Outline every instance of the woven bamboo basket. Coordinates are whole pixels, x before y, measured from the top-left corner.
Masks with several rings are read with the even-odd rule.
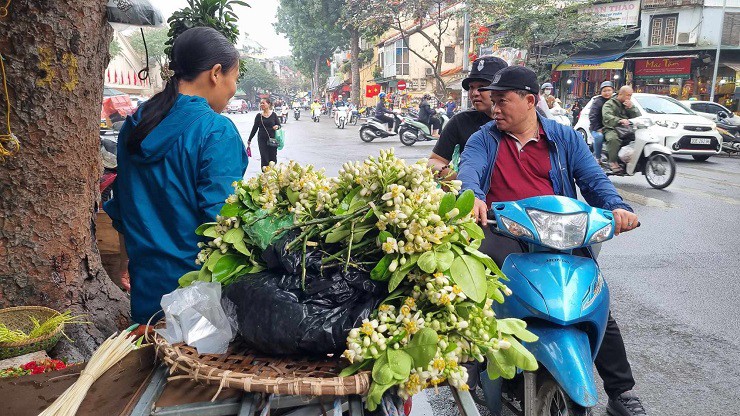
[[[0,322],[6,325],[9,329],[22,331],[28,334],[33,328],[33,324],[29,317],[35,317],[41,323],[59,314],[59,312],[49,308],[38,306],[23,306],[19,307],[13,307],[4,309],[0,309]],[[17,342],[0,342],[0,359],[10,358],[38,351],[45,350],[47,351],[53,348],[61,338],[64,325],[60,324],[55,330],[48,334],[40,337]]]
[[[223,388],[239,389],[248,392],[253,392],[288,395],[327,396],[364,395],[368,392],[371,381],[370,371],[365,371],[346,378],[338,375],[344,367],[339,358],[313,359],[289,357],[273,357],[255,352],[238,343],[233,343],[224,355],[200,355],[194,348],[181,343],[172,346],[158,334],[154,334],[153,341],[157,347],[158,355],[170,369],[170,380],[184,378],[219,386],[217,396]]]

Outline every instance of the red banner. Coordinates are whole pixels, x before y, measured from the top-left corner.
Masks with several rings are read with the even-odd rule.
[[[681,75],[685,75],[690,74],[691,68],[691,58],[682,58],[678,59],[664,58],[658,58],[654,59],[648,59],[636,60],[635,67],[635,76],[658,76]]]
[[[381,89],[380,85],[375,84],[373,85],[367,85],[366,88],[366,96],[367,98],[371,98],[379,95],[381,91]]]

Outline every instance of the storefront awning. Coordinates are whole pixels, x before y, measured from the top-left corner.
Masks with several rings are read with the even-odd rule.
[[[573,71],[596,70],[619,70],[623,69],[624,63],[623,61],[617,61],[615,62],[606,62],[598,64],[564,64],[558,65],[555,69],[555,71]]]
[[[731,69],[735,71],[736,72],[740,72],[740,63],[722,63],[722,65]]]
[[[694,54],[691,54],[687,55],[670,55],[648,56],[635,56],[625,57],[624,60],[638,60],[651,59],[674,58],[674,59],[681,58],[698,58],[698,55]]]

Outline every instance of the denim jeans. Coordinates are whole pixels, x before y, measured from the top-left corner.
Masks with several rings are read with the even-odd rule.
[[[603,133],[595,131],[590,131],[593,138],[593,153],[597,160],[601,159],[602,148],[603,148],[604,137]]]

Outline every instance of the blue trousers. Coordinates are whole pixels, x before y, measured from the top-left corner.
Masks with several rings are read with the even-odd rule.
[[[597,160],[601,159],[602,148],[603,148],[604,137],[603,133],[595,131],[591,131],[591,134],[594,140],[593,143],[593,153]]]

